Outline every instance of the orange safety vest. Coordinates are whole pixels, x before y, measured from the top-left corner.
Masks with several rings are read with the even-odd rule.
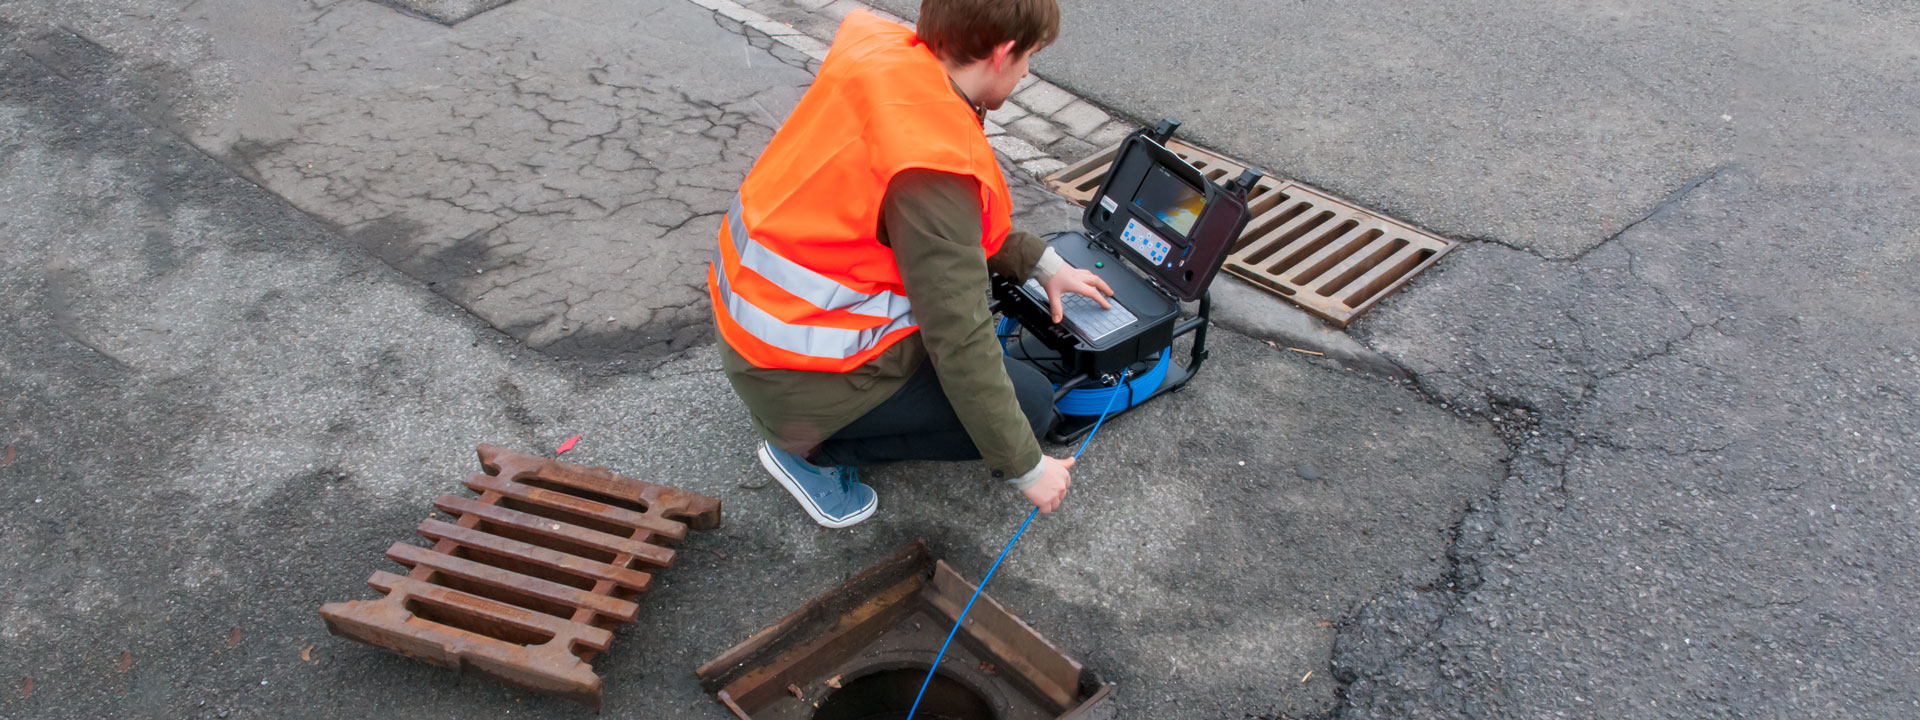
[[[904,169],[921,168],[975,177],[981,190],[982,247],[989,256],[999,249],[1011,229],[1009,190],[973,109],[952,88],[943,66],[911,30],[861,10],[848,14],[814,82],[749,173],[720,231],[708,281],[719,333],[729,346],[755,367],[845,372],[863,365],[917,329],[891,249],[877,240],[881,203],[890,179]]]

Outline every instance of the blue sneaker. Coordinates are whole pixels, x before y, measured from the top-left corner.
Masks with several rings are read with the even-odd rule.
[[[843,528],[859,523],[872,515],[877,508],[877,493],[870,487],[859,482],[857,469],[847,466],[821,467],[809,463],[801,457],[772,446],[763,441],[757,451],[761,463],[799,503],[815,522],[829,528]]]

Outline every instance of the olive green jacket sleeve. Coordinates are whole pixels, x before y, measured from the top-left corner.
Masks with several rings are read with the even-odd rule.
[[[1011,379],[1007,375],[988,303],[989,270],[1014,278],[1028,277],[1046,249],[1045,242],[1027,232],[1012,233],[994,257],[987,257],[981,243],[980,207],[977,181],[967,176],[927,170],[907,170],[892,180],[882,204],[881,240],[892,247],[930,361],[957,416],[997,478],[1017,478],[1036,468],[1042,459],[1039,444],[1018,403]]]
[[[1013,230],[997,253],[987,258],[987,267],[991,273],[1014,279],[1023,279],[1032,275],[1048,246],[1042,238],[1025,231]]]

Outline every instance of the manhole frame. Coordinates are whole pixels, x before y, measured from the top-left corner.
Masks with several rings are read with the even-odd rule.
[[[839,680],[858,671],[928,663],[975,587],[944,562],[933,559],[925,541],[917,541],[813,600],[697,669],[702,687],[741,720],[808,717]],[[1019,711],[1002,718],[1080,719],[1104,704],[1113,688],[1056,647],[984,592],[974,604],[940,671],[1001,699],[1012,695]],[[915,619],[936,619],[935,625],[912,627],[915,639],[892,645]],[[1003,714],[1009,704],[997,702]]]

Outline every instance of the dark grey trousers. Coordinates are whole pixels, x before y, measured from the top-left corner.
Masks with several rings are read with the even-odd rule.
[[[980,459],[981,455],[950,405],[931,362],[926,363],[891,397],[823,442],[808,460],[824,465],[849,465],[857,467],[912,460],[964,461]],[[1006,357],[1005,364],[1021,408],[1036,437],[1043,437],[1056,420],[1051,383],[1039,370],[1022,361]]]

